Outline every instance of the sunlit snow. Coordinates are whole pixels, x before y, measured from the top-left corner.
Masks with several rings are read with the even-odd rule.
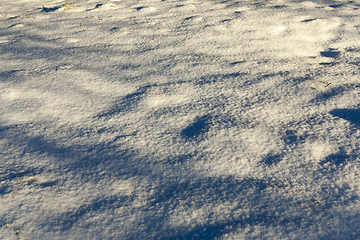
[[[49,0],[0,0],[0,239],[360,239],[360,108],[360,1],[300,0],[265,1],[261,0],[75,0],[71,1]]]

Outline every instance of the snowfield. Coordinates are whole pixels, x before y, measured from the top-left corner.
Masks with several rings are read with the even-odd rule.
[[[360,239],[360,78],[360,1],[301,0],[113,0],[109,1],[95,0],[0,0],[0,239],[273,239]]]

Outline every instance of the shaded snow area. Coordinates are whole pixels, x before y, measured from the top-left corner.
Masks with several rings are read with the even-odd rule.
[[[288,0],[269,1],[259,0],[79,0],[67,1],[45,0],[0,0],[0,239],[256,239],[360,239],[360,102],[360,0],[346,1],[314,0],[310,1]]]

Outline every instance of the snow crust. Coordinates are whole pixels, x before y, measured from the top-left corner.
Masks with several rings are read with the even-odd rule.
[[[72,1],[42,0],[2,0],[0,7],[0,239],[360,239],[359,164],[360,142],[359,77],[360,55],[360,1],[300,0],[263,1],[259,0],[131,0],[121,1],[82,0]]]

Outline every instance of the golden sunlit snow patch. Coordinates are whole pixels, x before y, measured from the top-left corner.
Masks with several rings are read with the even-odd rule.
[[[66,42],[73,43],[77,43],[79,40],[75,38],[70,38],[66,40],[68,41]]]
[[[312,154],[312,158],[317,161],[322,159],[327,156],[331,153],[331,145],[330,147],[329,143],[323,142],[316,142],[314,143],[308,143],[312,145],[311,146],[309,149],[311,149]]]
[[[150,107],[155,108],[165,106],[182,103],[183,102],[189,99],[184,95],[161,95],[157,96],[149,97],[147,100],[147,105]]]
[[[336,17],[331,17],[333,18],[325,19],[317,19],[311,22],[310,23],[310,24],[314,24],[316,27],[317,28],[322,30],[323,31],[328,31],[334,29],[338,27],[342,24],[341,19]]]
[[[293,24],[288,25],[287,31],[285,37],[275,40],[279,42],[279,47],[287,49],[284,51],[277,51],[282,55],[287,56],[285,55],[308,56],[316,56],[321,49],[320,43],[326,42],[334,37],[334,32],[341,24],[341,20],[335,17],[327,19],[312,19],[307,22],[303,20],[309,19],[308,18],[301,17],[297,19],[294,19]]]
[[[7,90],[7,92],[5,92],[2,96],[3,99],[6,100],[12,101],[17,99],[21,97],[22,96],[22,92],[21,92],[14,90]]]
[[[37,90],[26,91],[18,89],[12,88],[10,88],[6,90],[6,91],[2,96],[2,97],[4,100],[13,101],[21,99],[37,99],[41,95],[40,92],[36,91]]]
[[[308,8],[313,9],[320,6],[320,5],[314,2],[309,1],[305,1],[301,3],[302,5]]]
[[[0,37],[0,44],[9,42],[9,39],[6,37]]]
[[[11,27],[17,28],[21,28],[26,26],[23,24],[17,24]]]
[[[100,5],[99,3],[98,7],[97,5],[93,11],[97,11],[112,10],[119,8],[120,7],[116,4],[112,3],[104,3],[106,4],[102,4]]]
[[[268,33],[268,34],[275,35],[281,34],[283,32],[287,29],[287,27],[282,25],[278,25],[280,26],[274,26],[270,27],[267,29]]]
[[[59,10],[68,11],[76,12],[80,12],[86,10],[86,7],[82,6],[76,6],[76,8],[73,2],[65,1],[65,2],[61,7]]]
[[[63,8],[69,10],[74,8],[74,5],[71,3],[67,1],[66,0],[63,6]]]

